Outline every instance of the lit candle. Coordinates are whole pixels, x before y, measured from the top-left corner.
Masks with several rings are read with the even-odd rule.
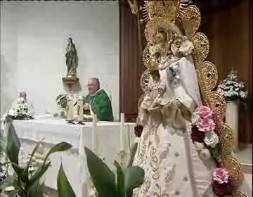
[[[67,115],[67,121],[72,121],[73,119],[73,103],[72,99],[69,99],[67,103],[68,108]]]
[[[83,122],[84,118],[83,109],[83,101],[80,97],[79,100],[77,102],[77,121],[79,122]]]
[[[96,145],[97,147],[96,141],[97,137],[96,134],[97,120],[97,115],[95,114],[93,114],[92,129],[92,149],[95,154],[97,150],[95,149],[97,148]]]
[[[120,125],[120,151],[123,151],[124,149],[124,130],[125,118],[124,113],[121,113],[121,115],[120,122],[121,120]]]

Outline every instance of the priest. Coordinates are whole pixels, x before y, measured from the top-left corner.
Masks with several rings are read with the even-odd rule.
[[[88,81],[88,90],[89,94],[88,95],[84,97],[84,110],[86,111],[90,111],[91,115],[93,113],[97,115],[98,120],[103,121],[113,121],[113,115],[111,102],[108,96],[104,90],[102,89],[100,89],[100,83],[98,78],[90,78]]]

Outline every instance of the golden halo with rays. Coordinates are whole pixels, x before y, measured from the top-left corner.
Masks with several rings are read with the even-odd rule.
[[[158,17],[148,21],[145,28],[145,36],[147,41],[151,43],[153,42],[155,34],[156,34],[159,29],[162,29],[166,31],[167,33],[168,38],[170,38],[175,32],[175,31],[172,26],[172,23],[168,20],[164,19],[160,17]]]

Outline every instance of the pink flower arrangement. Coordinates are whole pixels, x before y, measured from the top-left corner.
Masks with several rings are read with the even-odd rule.
[[[223,197],[227,195],[231,195],[232,193],[233,187],[232,183],[231,178],[228,171],[226,169],[222,168],[216,168],[214,172],[213,173],[213,183],[212,185],[214,193],[218,196]]]
[[[215,123],[214,123],[213,119],[209,118],[200,118],[200,120],[196,123],[198,124],[196,124],[199,130],[200,131],[204,132],[213,131],[215,127]]]
[[[196,114],[200,116],[201,119],[212,118],[213,113],[211,109],[209,107],[205,106],[199,106],[195,111]]]
[[[196,117],[197,115],[197,121],[196,119],[195,125],[198,127],[199,131],[204,132],[213,131],[215,127],[215,124],[212,118],[213,114],[212,110],[209,107],[205,106],[199,106],[195,111]]]
[[[218,182],[219,184],[228,183],[229,173],[226,169],[222,168],[216,168],[214,172],[213,173],[213,180]]]

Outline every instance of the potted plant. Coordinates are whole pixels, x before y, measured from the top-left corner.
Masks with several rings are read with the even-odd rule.
[[[229,127],[234,131],[235,139],[235,145],[234,147],[236,151],[238,148],[238,120],[239,104],[245,104],[245,102],[247,95],[247,91],[245,86],[243,82],[239,80],[239,79],[235,71],[232,70],[229,74],[226,79],[225,79],[218,85],[217,92],[223,96],[224,96],[227,102],[226,117],[226,122]]]
[[[91,190],[89,196],[96,197],[131,197],[133,189],[140,186],[144,180],[144,170],[137,166],[129,166],[125,169],[122,168],[117,161],[113,162],[116,169],[114,173],[109,167],[104,163],[104,161],[97,156],[89,149],[85,146],[85,151],[87,159],[87,164],[94,187],[92,192]],[[57,182],[58,188],[58,192],[60,197],[76,197],[76,196],[71,186],[68,181],[62,166],[61,167],[58,173],[58,178]]]
[[[55,145],[41,158],[39,163],[38,157],[40,150],[41,142],[38,142],[27,160],[24,165],[21,164],[23,159],[19,159],[19,155],[21,144],[13,126],[11,122],[8,122],[6,126],[7,132],[6,146],[0,148],[4,151],[6,162],[2,163],[0,166],[1,167],[0,172],[1,177],[0,186],[1,190],[8,196],[31,197],[44,197],[44,184],[41,179],[49,167],[51,163],[49,159],[50,154],[61,151],[69,150],[72,146],[66,142],[62,142]],[[9,169],[11,169],[13,173],[9,173]]]

